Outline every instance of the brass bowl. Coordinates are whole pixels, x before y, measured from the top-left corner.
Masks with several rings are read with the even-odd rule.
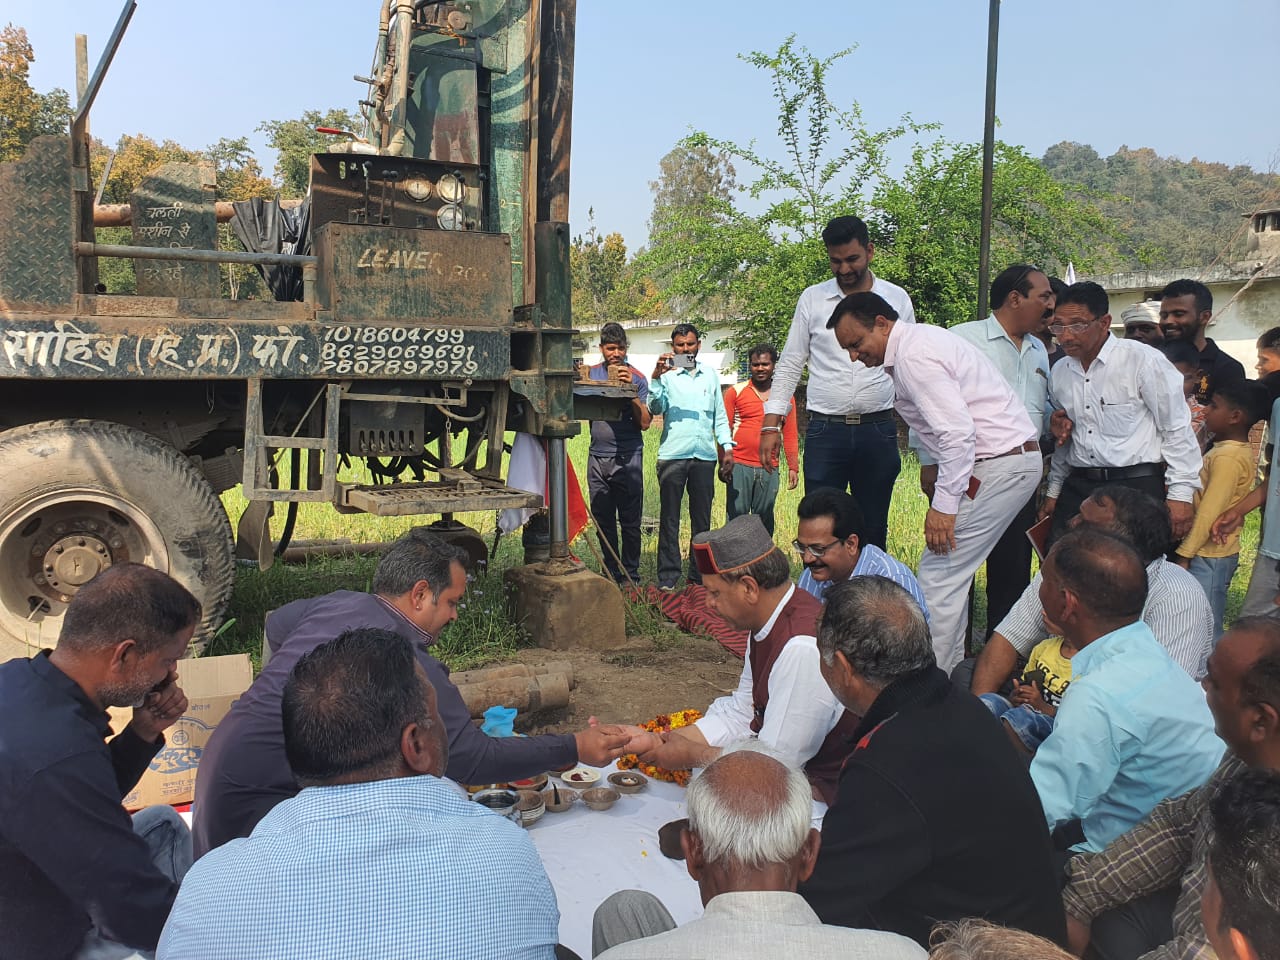
[[[519,799],[517,803],[517,807],[522,825],[527,827],[542,817],[546,810],[546,806],[540,793],[532,790],[519,790],[518,795]]]
[[[610,809],[620,797],[618,791],[605,787],[595,787],[582,793],[581,797],[584,803],[592,810],[603,811]]]
[[[645,789],[648,784],[648,778],[635,771],[620,771],[609,775],[608,780],[609,784],[621,794],[635,794]]]
[[[556,813],[567,811],[579,797],[578,792],[566,787],[557,787],[554,791],[550,789],[543,790],[541,794],[546,808],[549,812]],[[560,799],[556,800],[557,792]]]
[[[508,787],[515,790],[522,791],[526,790],[539,791],[546,786],[549,779],[547,773],[541,773],[532,777],[515,780],[509,782]]]

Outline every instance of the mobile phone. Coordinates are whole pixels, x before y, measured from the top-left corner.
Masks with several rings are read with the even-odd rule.
[[[667,366],[674,368],[678,368],[691,370],[696,368],[697,361],[696,355],[684,354],[677,354],[667,359]]]

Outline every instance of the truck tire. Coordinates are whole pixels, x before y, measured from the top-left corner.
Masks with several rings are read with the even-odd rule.
[[[192,654],[198,654],[220,623],[234,586],[235,572],[231,528],[225,510],[205,478],[177,450],[154,435],[113,422],[89,420],[54,420],[26,425],[0,433],[0,660],[29,655],[56,644],[64,610],[80,586],[112,563],[142,562],[168,573],[189,589],[203,605],[203,619],[196,631]]]

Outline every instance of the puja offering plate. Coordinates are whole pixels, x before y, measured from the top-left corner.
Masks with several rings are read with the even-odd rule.
[[[610,785],[621,794],[634,794],[646,789],[649,780],[642,774],[630,771],[612,773],[607,778]]]
[[[546,772],[533,777],[510,781],[508,785],[511,789],[520,790],[527,790],[540,791],[547,783],[549,778]]]
[[[596,771],[586,767],[579,766],[560,775],[561,782],[577,787],[585,787],[595,785],[600,780],[600,774]]]

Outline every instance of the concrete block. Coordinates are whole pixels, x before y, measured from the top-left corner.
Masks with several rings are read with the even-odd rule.
[[[522,623],[538,646],[559,650],[576,648],[599,649],[616,649],[626,643],[624,602],[618,587],[611,581],[585,568],[563,570],[546,563],[509,568],[504,574],[513,619]]]

